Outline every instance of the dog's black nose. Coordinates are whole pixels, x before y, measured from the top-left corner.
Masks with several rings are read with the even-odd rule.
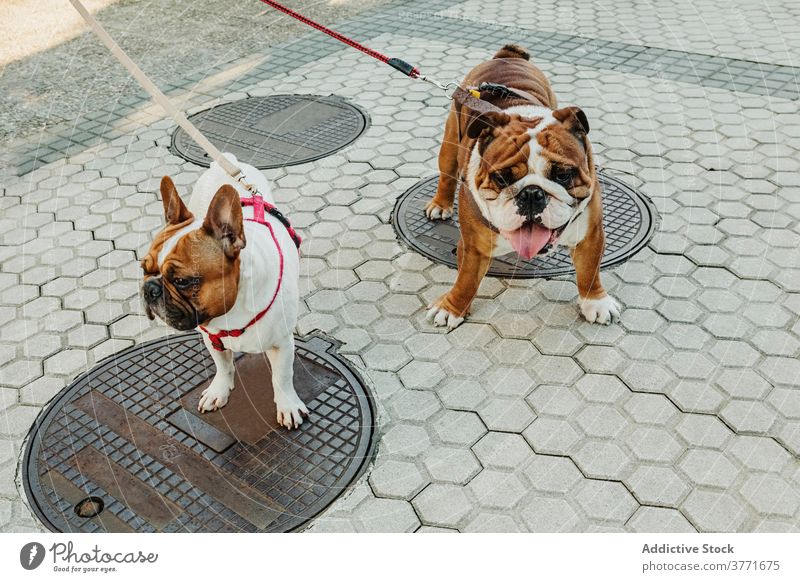
[[[159,280],[151,277],[144,285],[144,292],[146,300],[152,301],[157,299],[161,297],[163,290],[162,286]]]
[[[517,196],[516,203],[520,214],[530,219],[539,214],[545,209],[548,199],[546,192],[540,186],[531,185],[522,189]]]

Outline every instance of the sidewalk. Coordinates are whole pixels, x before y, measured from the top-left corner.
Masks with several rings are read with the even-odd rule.
[[[381,440],[372,472],[312,526],[318,531],[797,531],[800,515],[800,177],[799,60],[798,8],[786,0],[769,2],[769,11],[745,1],[656,2],[646,10],[630,0],[605,6],[579,0],[537,3],[535,12],[521,2],[431,0],[371,9],[335,26],[339,30],[446,79],[459,77],[506,42],[523,43],[550,78],[562,104],[579,104],[587,114],[598,164],[653,198],[662,220],[648,248],[604,275],[605,286],[625,305],[621,323],[602,328],[579,320],[574,281],[568,277],[548,281],[485,279],[469,321],[447,335],[424,321],[425,305],[450,286],[456,274],[400,247],[388,218],[397,195],[436,170],[436,155],[448,104],[445,96],[317,33],[175,81],[170,93],[189,110],[250,96],[297,92],[344,96],[370,113],[370,127],[351,147],[316,162],[267,172],[280,203],[304,237],[300,335],[319,330],[344,343],[342,350],[368,381],[380,406]],[[167,333],[145,317],[138,298],[139,260],[163,219],[156,186],[167,173],[184,193],[203,170],[168,152],[172,124],[130,84],[120,99],[69,124],[20,139],[3,156],[0,249],[0,531],[39,531],[14,482],[24,437],[43,405],[76,376],[110,353]],[[730,27],[718,18],[722,10],[742,25]]]

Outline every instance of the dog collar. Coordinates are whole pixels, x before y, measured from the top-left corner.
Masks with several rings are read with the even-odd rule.
[[[223,330],[213,333],[203,326],[199,326],[200,330],[206,334],[213,348],[218,351],[226,351],[222,339],[226,337],[239,337],[266,315],[274,303],[281,288],[284,271],[284,257],[271,223],[266,220],[265,213],[272,215],[284,225],[295,244],[299,248],[301,239],[291,226],[287,218],[273,205],[267,202],[258,194],[250,198],[241,198],[242,207],[253,206],[254,216],[245,220],[258,223],[264,226],[268,229],[279,255],[279,275],[276,288],[267,306],[247,323],[244,327],[231,330]]]

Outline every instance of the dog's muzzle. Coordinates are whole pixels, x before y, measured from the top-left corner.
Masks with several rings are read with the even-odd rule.
[[[145,282],[143,286],[143,294],[146,302],[148,303],[159,300],[163,294],[163,289],[161,281],[154,277]]]

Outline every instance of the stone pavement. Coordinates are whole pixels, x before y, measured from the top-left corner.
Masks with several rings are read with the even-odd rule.
[[[526,45],[551,79],[562,103],[577,103],[587,112],[599,165],[650,195],[662,218],[648,249],[603,274],[606,285],[625,307],[621,323],[602,328],[580,321],[571,277],[549,281],[485,279],[469,321],[448,335],[424,322],[425,305],[451,285],[456,273],[401,248],[387,219],[398,194],[434,171],[447,99],[316,33],[274,50],[259,65],[237,69],[235,63],[175,86],[175,98],[191,107],[279,91],[342,95],[370,112],[370,129],[349,148],[317,162],[268,172],[280,200],[305,238],[302,268],[303,302],[298,334],[319,330],[343,342],[343,350],[372,386],[379,406],[381,440],[372,472],[311,527],[317,531],[797,531],[800,506],[800,206],[798,76],[800,33],[790,26],[798,8],[785,0],[760,3],[714,0],[598,3],[582,0],[540,2],[533,12],[525,2],[429,0],[365,13],[337,27],[444,79],[457,78],[508,40]],[[168,152],[172,123],[135,94],[123,109],[105,111],[106,127],[84,118],[65,130],[97,129],[97,143],[22,175],[4,177],[0,229],[0,403],[0,527],[6,531],[38,530],[13,481],[24,437],[44,404],[78,374],[109,353],[168,332],[143,316],[137,295],[140,273],[137,260],[163,219],[156,184],[167,173],[185,193],[202,170]],[[722,24],[721,11],[742,22],[742,30]],[[12,167],[40,166],[34,157]]]

